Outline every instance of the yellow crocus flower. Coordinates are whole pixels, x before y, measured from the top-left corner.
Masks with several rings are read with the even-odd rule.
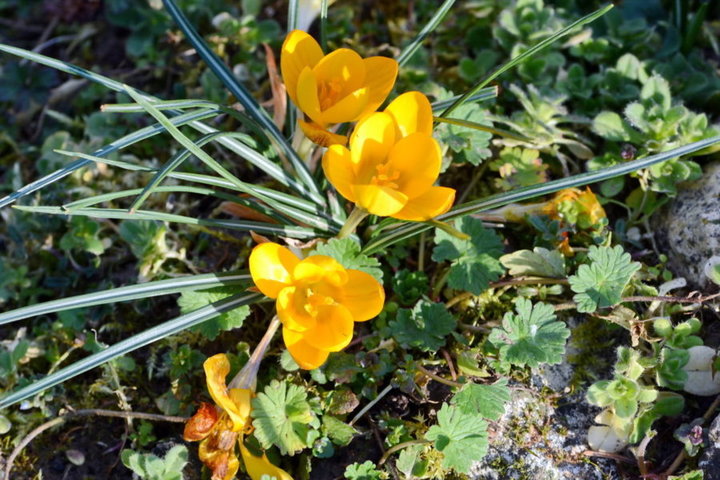
[[[300,30],[294,30],[287,35],[281,50],[281,72],[288,95],[307,118],[298,122],[306,136],[314,142],[323,146],[346,143],[346,137],[327,131],[330,125],[356,121],[364,116],[373,112],[383,103],[393,86],[398,72],[398,63],[394,59],[378,56],[363,59],[355,52],[346,48],[340,48],[324,56],[320,46],[311,36]]]
[[[315,369],[325,362],[330,352],[340,351],[350,343],[353,333],[354,322],[366,321],[378,315],[383,308],[385,296],[382,285],[369,274],[357,270],[347,269],[330,257],[322,255],[311,256],[301,260],[288,249],[276,243],[268,242],[256,246],[251,253],[249,260],[250,273],[257,288],[265,295],[276,300],[277,315],[283,325],[283,338],[290,353],[302,369]]]
[[[186,424],[183,437],[187,441],[201,441],[198,454],[200,459],[212,472],[212,480],[232,480],[239,469],[240,462],[235,451],[236,441],[239,446],[245,463],[246,469],[252,480],[261,480],[263,475],[275,476],[280,480],[292,480],[291,476],[271,463],[264,454],[259,458],[248,452],[242,441],[243,435],[252,431],[252,426],[250,420],[251,402],[253,391],[246,388],[227,388],[225,379],[230,370],[230,364],[225,354],[217,354],[207,359],[203,365],[206,376],[207,388],[216,405],[202,403],[198,411]]]
[[[439,144],[432,136],[433,119],[430,101],[421,92],[408,92],[398,97],[382,112],[377,112],[365,118],[358,123],[350,139],[350,149],[340,145],[332,145],[324,155],[322,163],[326,177],[341,195],[369,213],[412,221],[426,221],[448,211],[454,202],[455,190],[451,188],[434,186],[440,172],[442,157]]]

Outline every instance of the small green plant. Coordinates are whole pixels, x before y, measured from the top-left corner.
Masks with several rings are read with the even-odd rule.
[[[129,450],[124,450],[121,454],[121,459],[124,465],[144,480],[181,480],[184,478],[183,471],[188,462],[188,449],[183,445],[176,445],[166,452],[164,457],[161,458],[153,454],[145,454]]]

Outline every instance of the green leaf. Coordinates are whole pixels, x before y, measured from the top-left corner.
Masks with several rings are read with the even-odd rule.
[[[202,323],[192,328],[191,330],[200,333],[208,340],[214,340],[221,332],[242,327],[245,319],[250,313],[250,307],[246,305],[222,314],[215,318]],[[237,292],[237,288],[229,287],[219,287],[207,290],[198,290],[194,291],[190,290],[183,291],[181,295],[178,299],[178,305],[181,309],[181,313],[187,313],[223,299],[231,296]]]
[[[429,352],[436,351],[445,344],[447,336],[455,329],[456,319],[450,314],[442,303],[432,303],[426,300],[420,300],[413,309],[402,309],[398,310],[396,318],[389,323],[392,336],[401,344]]]
[[[357,432],[352,426],[347,424],[335,417],[330,415],[324,415],[322,421],[322,432],[333,441],[336,445],[345,446],[350,443]]]
[[[270,448],[273,444],[280,449],[282,455],[293,454],[309,446],[308,435],[311,430],[310,424],[315,418],[307,401],[307,392],[301,387],[282,381],[273,380],[252,402],[253,425],[255,429],[254,434],[265,449]]]
[[[477,414],[485,418],[492,420],[498,420],[505,410],[505,405],[510,399],[510,391],[507,386],[507,379],[502,379],[493,385],[484,385],[472,383],[467,384],[452,398],[451,403],[455,405],[464,412],[470,414]]]
[[[592,128],[595,133],[608,140],[620,142],[625,142],[630,141],[634,134],[632,129],[628,123],[619,116],[616,112],[605,111],[600,113],[593,119]]]
[[[122,463],[136,474],[143,480],[180,480],[184,479],[183,470],[188,462],[188,449],[183,445],[176,445],[166,453],[165,458],[160,458],[153,454],[144,454],[127,449],[122,451],[121,456]]]
[[[398,456],[396,463],[396,468],[403,474],[405,478],[411,479],[416,478],[423,478],[427,470],[428,461],[422,459],[423,445],[412,445],[403,449]]]
[[[445,0],[444,3],[437,8],[433,16],[418,34],[403,50],[397,59],[399,66],[403,66],[411,59],[413,55],[422,44],[422,43],[437,27],[445,17],[455,2],[457,0]]]
[[[490,332],[489,340],[500,348],[501,359],[514,365],[536,367],[541,363],[557,364],[561,362],[565,349],[565,341],[571,333],[564,323],[556,320],[553,306],[540,302],[534,305],[529,299],[519,298],[515,301],[516,314],[511,312],[506,313],[502,321],[502,328],[495,328]]]
[[[565,265],[564,256],[556,250],[550,250],[540,247],[535,247],[533,251],[527,250],[518,250],[510,254],[504,255],[499,259],[503,266],[508,269],[510,275],[517,276],[535,276],[551,278],[565,278]]]
[[[542,160],[539,155],[539,151],[534,149],[512,148],[504,148],[500,153],[498,158],[490,163],[491,170],[498,172],[501,177],[495,180],[495,184],[502,190],[510,190],[514,188],[526,186],[541,183],[547,180],[546,171],[548,167]]]
[[[100,224],[86,217],[72,217],[69,223],[71,229],[60,238],[59,246],[64,250],[76,250],[87,251],[95,255],[100,255],[105,251],[105,246],[99,236]]]
[[[455,222],[455,227],[460,231],[470,236],[470,240],[460,239],[441,229],[436,229],[435,236],[436,246],[433,251],[432,259],[437,262],[448,260],[452,261],[447,283],[453,288],[460,290],[465,290],[477,295],[489,287],[489,282],[497,280],[505,272],[498,258],[502,255],[502,242],[500,238],[494,231],[486,229],[480,220],[467,216]]]
[[[640,269],[641,265],[637,262],[632,262],[629,254],[625,252],[621,246],[603,247],[591,246],[588,253],[588,258],[593,262],[589,265],[581,265],[578,269],[577,274],[569,277],[571,289],[577,294],[572,298],[578,304],[577,311],[582,312],[593,312],[600,308],[613,306],[620,302],[622,292],[636,272]]]
[[[694,470],[679,476],[673,476],[669,477],[669,480],[704,480],[704,472],[701,470]]]
[[[357,242],[350,238],[339,239],[333,238],[326,243],[318,245],[311,255],[326,255],[336,260],[347,269],[353,269],[365,272],[371,275],[381,283],[384,274],[380,268],[380,263],[377,259],[361,253],[361,247]]]
[[[434,442],[435,448],[443,454],[442,465],[446,468],[451,468],[460,473],[468,474],[473,463],[481,459],[487,452],[488,446],[487,425],[486,421],[476,414],[470,414],[463,411],[458,407],[449,405],[445,403],[437,414],[438,424],[429,428],[425,436],[427,440]]]
[[[369,460],[360,465],[358,462],[352,464],[347,467],[344,473],[346,480],[382,480],[382,473],[376,469],[375,464]]]

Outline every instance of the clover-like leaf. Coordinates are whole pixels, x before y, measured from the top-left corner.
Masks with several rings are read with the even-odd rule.
[[[452,398],[451,402],[457,406],[464,412],[470,414],[476,414],[491,420],[498,420],[505,410],[505,405],[510,399],[510,391],[507,386],[507,380],[503,379],[492,385],[484,385],[471,383],[467,384]]]
[[[241,306],[191,328],[192,331],[201,333],[207,340],[214,340],[221,332],[241,327],[250,312],[250,306]],[[183,291],[177,301],[182,313],[188,313],[228,297],[237,293],[237,288],[233,287],[218,287],[210,289],[194,291],[190,290]]]
[[[504,273],[504,269],[498,258],[503,254],[503,246],[500,237],[491,230],[485,228],[480,220],[467,216],[455,222],[455,228],[471,237],[468,239],[461,239],[440,229],[436,229],[435,240],[436,246],[433,251],[432,260],[439,262],[448,260],[452,261],[447,283],[453,288],[470,292],[477,295],[488,288],[490,282],[497,280]]]
[[[305,448],[309,445],[311,426],[309,425],[315,418],[307,401],[307,393],[302,387],[274,380],[252,401],[253,425],[255,429],[254,434],[265,450],[275,444],[279,448],[282,454],[292,454]]]
[[[479,415],[465,412],[457,406],[451,406],[445,403],[437,414],[438,424],[429,428],[425,436],[427,440],[434,442],[435,448],[443,454],[442,465],[447,468],[452,468],[458,472],[468,474],[473,462],[480,460],[487,452],[488,446],[487,423]]]
[[[442,303],[432,303],[426,300],[420,300],[413,309],[399,309],[396,318],[389,323],[391,334],[399,343],[426,351],[436,351],[444,345],[446,341],[445,337],[456,328],[456,320]]]
[[[622,293],[634,274],[640,269],[640,263],[631,261],[630,255],[623,250],[621,246],[611,247],[601,247],[593,246],[589,249],[588,258],[593,262],[589,265],[581,265],[578,269],[577,274],[569,277],[571,289],[576,293],[573,298],[578,305],[576,309],[580,312],[593,312],[600,308],[613,306],[620,302]]]
[[[503,319],[501,328],[495,328],[490,332],[489,340],[499,347],[501,359],[514,365],[536,367],[541,363],[548,363],[553,364],[560,363],[565,350],[565,341],[570,334],[569,330],[563,322],[557,321],[552,306],[541,302],[533,305],[529,299],[519,298],[515,303],[517,313],[507,312]]]
[[[383,274],[379,261],[375,258],[362,254],[360,245],[355,241],[350,238],[342,239],[330,239],[327,243],[318,245],[311,255],[325,255],[335,259],[347,269],[353,269],[362,271],[371,275],[382,283]]]

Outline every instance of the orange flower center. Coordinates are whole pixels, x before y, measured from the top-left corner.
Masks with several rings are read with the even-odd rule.
[[[308,288],[306,294],[307,301],[304,307],[307,313],[312,316],[316,316],[320,307],[324,305],[332,305],[336,303],[332,297],[313,292],[312,290]]]
[[[392,171],[387,164],[381,164],[376,166],[376,173],[371,179],[371,184],[394,189],[398,189],[398,184],[394,182],[400,178],[400,172],[396,171]]]
[[[318,97],[321,110],[324,111],[336,104],[339,99],[343,89],[343,83],[341,79],[336,77],[324,82],[320,82],[319,86]]]

